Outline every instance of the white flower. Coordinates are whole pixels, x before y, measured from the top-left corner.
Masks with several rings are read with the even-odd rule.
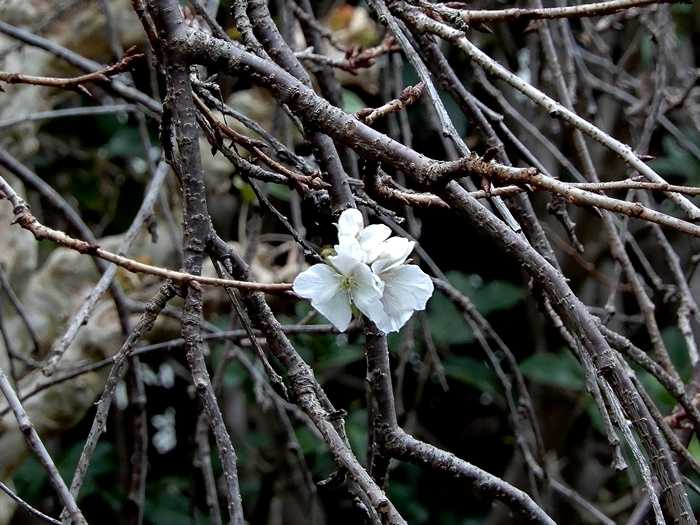
[[[145,363],[141,363],[141,373],[143,382],[147,385],[151,386],[155,385],[159,385],[159,380],[157,375],[151,367]]]
[[[427,302],[434,290],[433,281],[416,265],[404,263],[412,251],[415,243],[401,237],[392,237],[381,244],[377,258],[371,265],[373,273],[379,277],[384,284],[384,289],[382,299],[385,315],[384,319],[375,323],[379,329],[386,333],[398,331],[408,320],[415,311],[424,310]]]
[[[344,211],[339,218],[338,227],[338,236],[339,244],[335,246],[337,252],[340,252],[345,245],[352,245],[356,242],[364,253],[362,257],[363,262],[370,263],[374,261],[378,255],[378,251],[382,243],[390,237],[391,231],[387,226],[380,224],[376,224],[365,227],[362,215],[359,210],[350,208]]]
[[[166,362],[161,364],[159,368],[158,375],[160,385],[164,388],[168,389],[173,387],[175,382],[175,373],[173,368],[170,364]]]
[[[298,275],[293,284],[293,290],[300,296],[311,300],[312,306],[329,320],[340,331],[346,331],[352,317],[352,303],[384,333],[398,331],[416,310],[423,310],[433,291],[433,282],[417,265],[404,264],[416,243],[400,237],[390,237],[391,230],[385,225],[372,225],[365,227],[361,213],[355,209],[348,209],[341,214],[338,224],[338,243],[335,247],[336,255],[328,258],[329,264],[317,264]]]
[[[341,332],[346,330],[350,323],[352,315],[351,304],[355,305],[364,315],[376,322],[385,317],[381,300],[383,289],[383,284],[365,263],[359,258],[361,250],[358,248],[354,250],[355,257],[352,250],[341,250],[337,255],[328,258],[330,264],[320,263],[312,266],[298,275],[293,284],[293,290],[300,296],[311,300],[311,305],[324,316]]]
[[[129,404],[129,400],[127,387],[125,381],[121,381],[116,385],[115,396],[115,402],[117,407],[121,410],[125,410]]]
[[[164,454],[175,448],[177,444],[175,409],[169,406],[163,414],[153,416],[151,420],[152,424],[157,430],[152,437],[152,442],[157,451],[161,454]]]

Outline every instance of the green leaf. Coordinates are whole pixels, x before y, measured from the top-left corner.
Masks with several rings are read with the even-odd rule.
[[[439,345],[465,344],[474,341],[474,336],[470,328],[466,323],[462,315],[452,303],[444,296],[437,294],[430,300],[428,312],[428,319],[430,328],[435,342]]]
[[[524,291],[519,287],[508,282],[496,280],[484,283],[481,276],[465,274],[458,272],[449,272],[447,276],[450,283],[472,301],[477,310],[485,316],[495,312],[507,310],[517,305],[525,296]],[[428,315],[432,332],[436,343],[444,345],[469,343],[473,341],[474,336],[470,328],[464,320],[463,316],[452,303],[441,294],[436,294],[430,302]]]
[[[700,461],[700,443],[698,440],[697,436],[693,435],[693,436],[690,443],[689,442],[688,450],[693,457],[697,460]]]
[[[490,369],[486,363],[467,356],[456,356],[452,355],[443,360],[446,375],[450,378],[473,387],[482,392],[487,393],[500,402],[502,398],[501,394],[497,387],[498,382],[494,372]]]
[[[285,202],[289,202],[290,198],[290,189],[286,186],[279,184],[271,183],[267,183],[266,188],[269,196],[273,197],[278,200]]]
[[[430,516],[430,512],[421,501],[414,486],[404,483],[399,483],[393,482],[390,486],[391,501],[403,502],[399,505],[405,517],[410,520],[410,523],[419,524],[428,523]]]
[[[367,419],[367,409],[359,409],[353,410],[346,420],[347,435],[353,450],[361,461],[365,462],[367,454],[367,442],[368,438]]]
[[[100,486],[99,480],[109,478],[116,469],[115,451],[113,445],[107,442],[101,442],[96,447],[90,467],[85,477],[80,495],[81,499],[97,494],[107,503],[111,503],[104,495],[104,487]],[[39,498],[47,481],[45,470],[34,457],[30,455],[21,465],[14,474],[13,478],[18,494],[22,497],[31,501]],[[56,461],[58,470],[63,478],[70,480],[76,466],[84,445],[83,441],[79,441],[71,446],[67,451],[60,455]]]
[[[508,310],[524,299],[525,293],[522,288],[506,281],[495,280],[484,283],[483,279],[478,275],[474,274],[470,275],[458,272],[448,272],[447,277],[451,284],[461,292],[472,300],[476,309],[484,315],[503,310]]]
[[[520,367],[522,372],[526,377],[535,382],[546,385],[559,387],[571,390],[580,391],[585,388],[585,379],[584,374],[579,364],[573,356],[567,352],[562,352],[558,353],[538,353],[531,356],[520,363]]]
[[[115,450],[113,445],[108,442],[99,442],[94,453],[80,493],[80,497],[84,498],[94,494],[102,495],[104,488],[99,481],[108,478],[117,470],[117,463]],[[59,470],[61,475],[64,479],[71,479],[78,462],[84,446],[84,442],[80,441],[72,446],[65,454],[61,456],[57,464]]]
[[[468,126],[468,121],[464,113],[459,106],[449,94],[443,90],[439,90],[439,95],[451,120],[460,136],[464,136],[467,132]]]
[[[585,410],[589,417],[592,425],[600,434],[604,436],[606,431],[605,428],[602,415],[598,406],[591,396],[583,397],[583,401]]]
[[[190,498],[186,495],[189,479],[171,476],[159,479],[156,483],[150,484],[147,489],[149,496],[145,501],[144,518],[145,523],[156,525],[167,523],[171,525],[191,525],[190,510]]]
[[[238,189],[242,199],[248,203],[252,203],[256,202],[257,198],[253,189],[253,188],[240,177],[234,175],[232,183],[235,188]]]
[[[33,456],[29,456],[19,467],[15,472],[13,478],[17,494],[24,499],[30,501],[36,501],[39,497],[46,482],[47,478],[45,471],[37,459]]]
[[[691,373],[691,367],[686,342],[680,330],[675,326],[670,326],[662,331],[662,338],[665,345],[675,366],[678,370],[683,380],[689,381]]]
[[[320,371],[335,368],[341,368],[347,365],[358,361],[363,358],[363,351],[361,347],[355,345],[341,346],[335,346],[331,345],[326,353],[325,351],[316,361],[316,368]]]
[[[458,272],[448,272],[447,277],[451,284],[465,295],[471,299],[477,309],[484,315],[488,315],[493,312],[505,310],[509,309],[518,304],[525,296],[523,289],[506,281],[499,280],[495,280],[484,283],[482,279],[479,275],[473,274],[469,275]]]
[[[329,451],[323,442],[317,438],[315,434],[305,426],[299,426],[295,428],[297,440],[305,457],[305,459],[315,477],[323,478],[329,475],[335,468],[333,461],[329,456]]]
[[[652,37],[650,32],[643,32],[641,36],[639,47],[640,60],[644,67],[648,67],[653,63],[655,48]]]
[[[637,370],[637,376],[641,383],[663,413],[670,412],[676,404],[676,400],[658,381],[654,376],[643,370]]]
[[[523,299],[525,295],[521,288],[505,281],[492,281],[475,291],[473,299],[476,307],[483,315],[487,315],[493,312],[507,310],[519,303]]]
[[[301,427],[296,430],[296,437],[302,452],[305,455],[311,454],[316,452],[319,448],[319,442],[313,434],[307,427]]]
[[[392,472],[392,481],[388,487],[390,500],[395,503],[409,523],[418,525],[430,522],[431,515],[421,496],[421,481],[423,477],[423,472],[415,465],[401,461]]]
[[[238,361],[230,361],[227,365],[224,376],[223,381],[228,388],[237,388],[245,382],[249,375],[248,373]]]
[[[100,150],[109,158],[120,157],[139,157],[144,155],[143,148],[137,127],[133,127],[122,126],[116,130],[110,139]]]
[[[356,94],[354,92],[347,89],[343,89],[342,94],[342,108],[345,112],[350,113],[355,113],[366,107],[366,105],[362,99]]]
[[[650,166],[663,176],[673,178],[681,178],[686,180],[690,184],[697,184],[699,181],[698,171],[700,167],[700,163],[688,152],[684,149],[671,137],[664,137],[662,141],[663,150],[664,154],[651,162]],[[698,144],[697,135],[688,130],[684,130],[684,134]]]

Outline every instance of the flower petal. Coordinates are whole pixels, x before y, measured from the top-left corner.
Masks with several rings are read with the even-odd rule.
[[[341,251],[338,255],[329,257],[328,260],[336,269],[344,275],[347,275],[354,272],[355,268],[360,265],[366,266],[362,261],[362,259],[358,259],[354,256],[364,254],[361,250],[354,254],[350,251],[343,251],[341,248]]]
[[[383,283],[370,269],[366,264],[358,264],[353,270],[353,277],[357,285],[351,291],[352,301],[363,314],[376,323],[380,323],[384,321],[385,315],[381,299],[383,288]]]
[[[295,293],[304,298],[322,302],[327,300],[334,295],[340,292],[340,281],[341,277],[331,266],[324,264],[315,264],[299,274],[294,280],[292,288]]]
[[[352,271],[354,280],[357,284],[357,288],[361,290],[372,290],[378,294],[381,298],[384,288],[384,282],[376,274],[372,272],[369,266],[365,264],[358,264]]]
[[[358,262],[366,262],[366,253],[362,248],[356,238],[347,236],[339,236],[339,244],[335,245],[336,254],[338,255],[351,258]]]
[[[344,236],[357,237],[364,226],[364,221],[361,213],[358,209],[350,208],[342,212],[339,218],[338,225],[338,231],[339,237]]]
[[[384,319],[379,322],[374,322],[380,330],[386,334],[399,331],[404,324],[410,319],[414,312],[413,310],[406,310],[393,312],[391,316],[385,311]]]
[[[389,238],[391,234],[391,230],[386,225],[380,224],[374,224],[368,226],[360,231],[357,239],[363,250],[369,254],[367,255],[373,254],[381,244]],[[373,260],[368,257],[368,261],[370,262]]]
[[[349,299],[346,293],[342,290],[324,301],[318,301],[312,300],[311,305],[314,308],[331,322],[339,331],[344,332],[349,326],[352,316],[352,312]]]
[[[382,273],[381,277],[385,284],[382,300],[386,313],[391,317],[402,317],[398,314],[407,310],[424,310],[427,302],[434,290],[433,281],[416,265],[401,265],[388,271]]]
[[[380,245],[378,248],[380,251],[372,265],[372,270],[378,274],[388,271],[404,263],[414,248],[415,242],[402,237],[391,237]]]

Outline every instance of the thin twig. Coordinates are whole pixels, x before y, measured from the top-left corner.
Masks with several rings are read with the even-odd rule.
[[[442,14],[447,17],[458,16],[467,24],[475,24],[489,22],[504,22],[516,20],[531,20],[564,18],[573,19],[578,18],[602,16],[637,7],[651,6],[666,3],[676,3],[682,0],[610,0],[601,2],[596,2],[580,5],[563,7],[543,8],[515,8],[499,10],[470,10],[456,9],[438,4],[430,4],[429,9]]]
[[[61,522],[47,515],[36,509],[22,499],[4,483],[0,480],[0,489],[10,498],[17,503],[20,507],[31,515],[41,520],[54,525],[61,525]]]
[[[87,523],[78,507],[74,498],[59,473],[53,461],[31,422],[16,393],[12,387],[4,371],[0,367],[0,389],[13,413],[28,447],[37,457],[42,466],[47,473],[50,481],[60,500],[67,510],[68,514],[75,523],[83,525]]]
[[[60,245],[78,252],[95,256],[122,267],[131,272],[150,274],[182,284],[194,282],[210,286],[229,287],[264,291],[270,293],[283,293],[291,290],[291,284],[283,283],[262,283],[213,278],[190,274],[185,272],[180,272],[146,264],[108,251],[94,244],[73,238],[63,232],[49,228],[41,224],[31,213],[27,205],[14,191],[4,179],[0,176],[0,190],[10,201],[14,205],[16,223],[34,234],[37,240],[48,239]]]

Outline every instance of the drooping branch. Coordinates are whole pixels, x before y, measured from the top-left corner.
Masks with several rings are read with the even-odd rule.
[[[268,10],[266,0],[249,0],[247,4],[254,32],[265,50],[274,61],[305,85],[310,90],[311,82],[307,73],[277,29]],[[327,136],[311,129],[309,136],[311,141],[317,149],[316,157],[322,170],[326,173],[331,186],[330,190],[334,211],[340,211],[349,207],[354,207],[354,199],[338,153],[332,140]]]
[[[91,257],[114,275],[117,266],[173,280],[186,298],[184,311],[165,307],[160,314],[181,322],[182,338],[128,349],[128,356],[185,351],[202,410],[193,431],[211,522],[223,522],[210,454],[221,458],[230,522],[242,523],[243,511],[237,485],[238,463],[216,394],[229,361],[238,360],[255,384],[256,401],[284,430],[285,442],[292,446],[313,513],[315,485],[296,442],[291,415],[329,449],[337,470],[329,480],[342,486],[372,522],[406,523],[386,492],[391,461],[408,461],[464,479],[490,501],[497,500],[534,522],[549,523],[550,498],[557,497],[606,525],[613,521],[558,478],[555,462],[548,461],[530,395],[514,354],[469,300],[443,281],[443,291],[461,311],[502,386],[515,437],[509,472],[527,475],[530,495],[444,450],[419,439],[421,414],[407,405],[409,418],[404,431],[396,420],[387,340],[371,326],[354,322],[347,331],[351,342],[364,329],[367,353],[368,465],[363,468],[345,433],[344,410],[337,410],[289,338],[290,334],[338,334],[331,325],[306,325],[315,313],[291,325],[280,325],[262,293],[279,293],[274,305],[292,306],[289,283],[251,283],[247,264],[257,253],[267,257],[267,239],[277,244],[270,253],[288,255],[285,271],[299,267],[302,251],[308,262],[321,262],[326,234],[315,231],[318,208],[331,199],[335,211],[356,204],[398,234],[416,242],[415,253],[436,276],[447,279],[434,262],[442,257],[421,231],[432,234],[435,218],[457,230],[465,224],[503,252],[501,260],[521,271],[542,316],[532,315],[531,323],[538,352],[548,346],[543,323],[550,322],[584,368],[587,389],[600,409],[616,469],[624,466],[620,444],[628,443],[649,493],[630,517],[639,524],[653,506],[657,520],[693,523],[678,470],[683,463],[699,470],[687,442],[700,424],[696,395],[697,377],[685,384],[669,357],[661,333],[668,318],[680,328],[692,362],[697,361],[696,325],[700,320],[691,282],[698,256],[688,266],[666,230],[698,237],[695,203],[699,188],[667,184],[647,162],[662,129],[695,157],[699,150],[678,126],[695,120],[691,78],[685,86],[685,61],[671,58],[667,1],[611,0],[573,6],[543,8],[538,0],[521,9],[477,10],[455,2],[377,0],[369,3],[388,30],[379,47],[343,49],[308,0],[293,2],[233,1],[233,15],[245,50],[231,36],[217,1],[191,0],[195,16],[172,0],[132,0],[151,47],[153,97],[165,85],[164,107],[128,81],[98,73],[103,66],[27,31],[0,23],[0,32],[51,53],[87,73],[73,79],[30,77],[23,79],[70,89],[93,80],[126,105],[102,99],[108,106],[46,113],[47,118],[124,110],[136,113],[145,135],[144,114],[161,118],[162,146],[179,179],[184,205],[184,236],[176,271],[102,249],[69,213],[66,233],[39,224],[2,178],[0,186],[17,211],[18,223],[37,236]],[[200,132],[252,188],[258,203],[242,202],[237,234],[247,247],[242,257],[213,230],[204,190],[204,169],[199,154]],[[399,373],[402,385],[422,340],[425,350],[415,401],[421,401],[432,372],[445,390],[450,379],[442,367],[443,350],[430,323],[432,315],[422,314],[405,334]],[[235,77],[236,87],[252,84],[270,91],[276,111],[271,131],[223,101],[230,88],[225,73]],[[378,109],[349,114],[341,110],[341,71],[372,77],[374,62],[382,72]],[[529,19],[528,56],[518,56],[518,76],[499,65],[494,57],[506,46],[471,34],[495,21],[505,43]],[[244,329],[222,332],[203,315],[203,286],[223,287]],[[19,400],[104,367],[126,367],[122,351],[114,357],[65,369],[23,387]],[[620,354],[655,377],[680,404],[668,415],[663,415]],[[15,375],[40,365],[13,344],[10,322],[0,326]],[[206,341],[227,341],[242,347],[226,350],[212,382],[208,375],[203,352]],[[564,241],[529,199],[548,193],[569,239]],[[597,172],[611,150],[630,168],[623,180],[599,180]],[[418,72],[425,94],[410,119],[402,109],[419,97],[410,87],[402,97],[407,63]],[[568,254],[583,268],[582,277],[603,282],[609,300],[600,306],[567,263]],[[137,448],[131,486],[144,486],[146,458],[142,431],[133,437]],[[438,37],[473,60],[472,77],[450,63]],[[645,30],[653,33],[654,63],[637,65],[634,58]],[[638,150],[634,152],[611,134],[624,111]],[[101,1],[112,56],[123,55],[109,7]],[[661,192],[682,210],[685,218],[676,218],[641,192]],[[288,206],[269,197],[263,182],[280,184],[294,190]],[[593,210],[607,237],[600,238],[571,204]],[[641,325],[651,341],[651,355],[627,339]],[[290,122],[315,149],[307,158],[290,133]],[[122,318],[148,309],[140,301],[123,298]],[[629,43],[609,28],[623,23],[637,33]],[[212,258],[218,277],[201,277],[203,258]],[[72,338],[89,313],[82,308],[68,327]],[[292,16],[299,22],[307,48],[298,51]],[[95,303],[109,278],[107,273],[87,299]],[[169,205],[164,202],[172,240],[179,244]],[[610,60],[610,44],[622,44],[620,60]],[[649,86],[629,72],[635,67],[649,77]],[[47,188],[31,178],[30,188],[48,196]],[[260,226],[269,216],[277,229],[273,234]],[[329,44],[345,54],[343,58],[325,54]],[[256,136],[252,139],[236,130],[239,123]],[[130,401],[146,402],[131,386]],[[217,443],[210,451],[207,424]],[[142,511],[144,491],[133,496]],[[253,349],[259,363],[250,361],[245,352]],[[506,82],[497,88],[485,74]],[[512,211],[517,227],[504,225]],[[489,46],[488,56],[473,44]],[[140,520],[138,508],[127,519]],[[447,95],[457,104],[446,107]],[[60,339],[53,347],[67,349]]]
[[[666,510],[676,519],[694,521],[687,497],[683,490],[679,472],[665,440],[654,423],[646,407],[626,373],[619,365],[612,350],[598,328],[596,321],[569,287],[563,275],[556,270],[526,242],[514,235],[477,202],[470,197],[454,183],[450,183],[442,197],[476,230],[486,236],[507,254],[513,256],[525,271],[534,278],[552,299],[552,303],[567,326],[585,344],[597,372],[607,380],[635,428],[645,450],[652,462],[652,467],[658,479],[664,486],[662,494]]]
[[[90,74],[103,70],[105,66],[82,56],[52,41],[32,33],[24,29],[19,28],[0,20],[0,33],[45,50],[55,55],[71,65]],[[121,97],[128,101],[140,104],[154,114],[160,113],[162,109],[160,104],[142,92],[115,79],[109,79],[108,88]]]
[[[450,183],[442,197],[478,230],[486,231],[494,242],[515,255],[526,270],[535,276],[545,289],[562,304],[562,298],[566,298],[570,308],[561,311],[566,323],[587,343],[598,371],[606,376],[630,417],[645,440],[644,447],[654,458],[653,468],[666,485],[665,497],[666,507],[677,516],[690,515],[687,497],[681,492],[678,471],[664,440],[649,418],[646,408],[623,371],[619,369],[606,342],[589,313],[573,294],[561,275],[520,239],[515,239],[501,230],[501,224],[491,218],[483,207],[471,199],[454,183]],[[385,161],[419,180],[437,173],[441,176],[455,165],[435,163],[407,148],[384,137],[321,100],[287,75],[254,56],[224,43],[216,42],[199,32],[191,31],[181,43],[192,60],[222,66],[232,72],[245,70],[253,81],[261,83],[311,123],[321,128],[370,157]],[[528,92],[556,108],[575,122],[581,119],[536,90],[526,85]],[[635,168],[640,164],[636,156],[626,154],[629,149],[614,139],[602,141],[622,154]],[[601,131],[587,123],[583,127],[588,131],[596,130],[596,137],[601,138]],[[501,72],[487,56],[483,63]],[[642,164],[638,171],[649,173],[649,168]],[[426,22],[421,22],[426,30],[434,27]],[[463,38],[458,31],[457,44],[462,43]],[[511,74],[503,70],[502,74],[509,79]],[[664,455],[655,454],[659,450],[665,450]],[[533,266],[534,259],[538,261],[537,266]]]
[[[459,17],[466,24],[476,24],[494,22],[505,22],[517,20],[535,20],[565,18],[570,19],[601,16],[607,15],[634,8],[652,6],[665,3],[675,3],[681,0],[607,0],[609,1],[595,2],[581,5],[549,8],[514,8],[498,10],[477,10],[457,9],[439,4],[435,6],[419,3],[422,9],[429,11],[433,10],[449,19],[453,17]]]
[[[344,431],[342,420],[314,376],[313,371],[297,352],[287,337],[261,293],[252,291],[243,293],[242,298],[252,324],[264,336],[269,349],[285,370],[290,396],[311,420],[329,448],[338,467],[346,471],[357,486],[363,492],[376,513],[385,517],[389,525],[397,525],[406,523],[392,503],[359,462],[347,443]],[[248,278],[249,270],[246,264],[230,246],[217,238],[213,238],[211,248],[217,258],[223,261],[228,271],[243,281]]]
[[[13,413],[29,449],[34,453],[48,475],[49,480],[63,505],[65,505],[68,514],[75,524],[83,525],[87,523],[76,503],[74,498],[58,471],[52,459],[31,422],[15,391],[12,387],[4,371],[0,368],[0,391],[7,401],[9,407]]]
[[[423,465],[436,470],[446,472],[468,481],[475,489],[504,503],[533,523],[540,523],[554,525],[554,521],[526,494],[515,487],[448,452],[418,440],[403,431],[398,425],[395,408],[386,336],[368,321],[365,326],[365,350],[367,365],[367,378],[370,394],[370,401],[373,405],[374,420],[370,421],[380,454],[373,456],[375,462],[382,461],[381,465],[374,463],[375,468],[387,469],[388,464],[381,454]],[[383,478],[386,472],[378,471],[378,475]]]
[[[48,77],[0,71],[0,82],[4,82],[10,84],[27,84],[39,86],[53,87],[65,89],[74,89],[90,96],[90,92],[83,85],[87,83],[99,83],[110,82],[110,77],[117,75],[132,67],[132,62],[143,58],[144,54],[127,54],[121,60],[116,63],[96,71],[75,77],[67,78]]]
[[[36,509],[23,500],[4,483],[0,481],[0,491],[4,492],[7,496],[17,503],[21,508],[31,515],[41,520],[54,525],[61,525],[61,522],[48,516],[40,511]]]
[[[174,44],[176,39],[185,29],[178,2],[166,0],[159,1],[153,0],[148,3],[150,14],[162,40],[162,52],[159,57],[166,77],[167,95],[164,105],[167,109],[168,117],[163,123],[162,133],[174,135],[176,151],[165,148],[170,163],[180,178],[183,188],[184,213],[183,222],[183,233],[184,271],[191,275],[201,275],[206,244],[211,232],[211,223],[207,208],[205,186],[198,140],[199,131],[189,72],[189,65],[181,60],[180,51]],[[181,322],[186,355],[195,388],[208,419],[222,463],[224,474],[230,522],[235,525],[243,525],[244,519],[238,477],[236,452],[227,429],[206,367],[201,336],[203,297],[201,286],[190,280],[184,290],[185,301]]]
[[[111,265],[105,271],[96,285],[76,313],[71,319],[63,336],[56,341],[48,355],[43,370],[44,374],[51,375],[55,370],[61,357],[76,338],[80,327],[85,325],[96,304],[107,288],[111,286],[116,275],[117,265]],[[126,254],[146,220],[151,216],[155,202],[168,171],[167,165],[163,162],[156,171],[147,189],[141,206],[134,220],[124,236],[119,248],[119,255]]]
[[[10,201],[14,207],[16,222],[21,226],[31,232],[38,240],[47,239],[65,247],[81,253],[95,256],[124,268],[129,271],[137,273],[144,273],[168,279],[183,284],[196,282],[202,285],[253,289],[274,293],[283,293],[291,290],[291,285],[284,283],[263,283],[247,282],[209,277],[171,270],[143,263],[108,251],[95,244],[73,238],[61,231],[55,230],[41,224],[31,213],[28,206],[16,193],[4,179],[0,177],[0,190]]]
[[[398,12],[417,30],[432,33],[454,44],[472,60],[481,66],[489,73],[504,81],[526,96],[543,109],[552,117],[561,119],[615,153],[631,167],[652,182],[665,183],[664,179],[635,154],[629,146],[619,141],[542,92],[521,79],[516,75],[510,72],[474,45],[461,31],[436,21],[417,11],[407,9],[403,5]],[[693,220],[700,218],[700,210],[686,198],[679,195],[669,194],[670,198]]]
[[[107,380],[102,394],[97,404],[97,411],[87,439],[80,456],[70,487],[70,492],[73,497],[77,498],[84,481],[100,436],[105,432],[108,414],[114,397],[118,382],[123,379],[128,368],[129,358],[133,353],[134,347],[140,338],[151,330],[158,316],[170,299],[176,295],[176,290],[172,283],[166,282],[148,304],[145,311],[120,349],[113,358],[113,365]]]

